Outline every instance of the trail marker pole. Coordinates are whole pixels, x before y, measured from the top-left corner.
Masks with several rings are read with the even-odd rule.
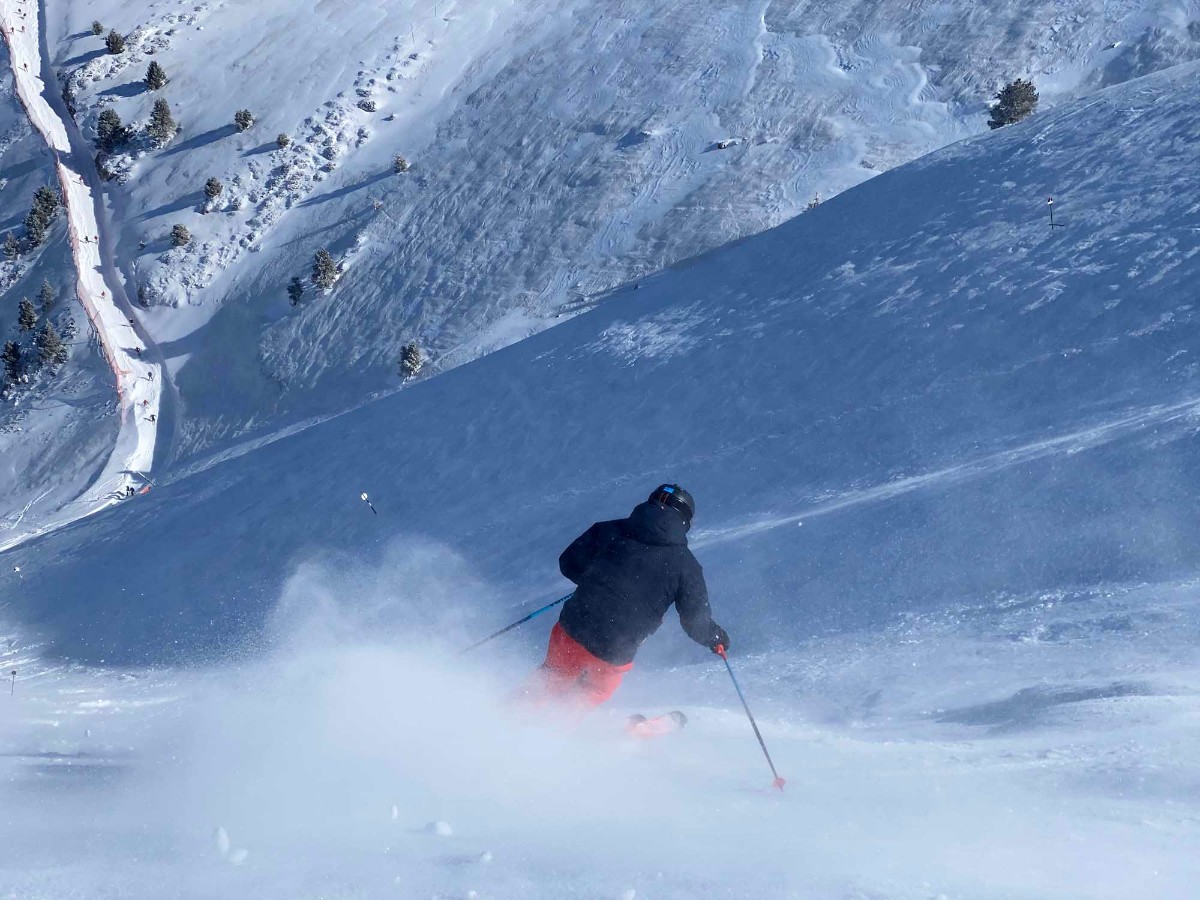
[[[767,761],[774,779],[772,786],[782,791],[786,782],[778,773],[768,751],[763,738],[729,662],[724,646],[718,645],[715,651],[722,659],[746,713],[758,742]]]
[[[1059,227],[1064,227],[1066,226],[1060,223],[1055,223],[1054,218],[1054,201],[1052,197],[1047,199],[1047,205],[1049,210],[1050,222],[1050,228]]]

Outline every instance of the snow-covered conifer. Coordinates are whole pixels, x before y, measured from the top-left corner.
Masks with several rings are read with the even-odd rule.
[[[992,130],[1021,121],[1035,111],[1039,100],[1038,92],[1031,81],[1018,79],[1005,85],[996,95],[997,103],[993,106],[988,124]]]
[[[419,346],[415,343],[409,343],[403,347],[401,357],[399,362],[401,375],[405,378],[410,378],[416,375],[423,366],[424,362],[423,356]]]
[[[47,222],[36,209],[31,209],[24,221],[24,226],[27,239],[31,247],[36,247],[41,245],[45,241],[47,226]]]
[[[60,204],[58,192],[48,186],[42,186],[35,192],[32,205],[32,209],[38,213],[48,225],[56,217]]]
[[[36,340],[40,361],[43,365],[50,366],[59,365],[66,362],[68,357],[68,351],[63,341],[51,322],[47,319],[38,335]]]
[[[410,169],[410,165],[406,158],[402,155],[398,154],[394,157],[393,164],[393,170],[397,173],[402,173],[406,172]]]
[[[160,98],[155,101],[152,111],[147,133],[156,147],[162,147],[173,138],[176,133],[176,123],[172,116],[169,103],[165,98]]]
[[[235,112],[234,119],[234,123],[238,132],[245,132],[253,125],[255,120],[253,114],[247,109],[241,109]]]
[[[281,149],[286,149],[291,143],[291,137],[285,133],[280,133],[276,139],[277,146]]]
[[[7,233],[3,243],[3,250],[5,257],[9,260],[14,260],[19,257],[21,250],[19,242],[11,232]]]
[[[150,90],[158,90],[165,86],[168,80],[164,69],[156,60],[152,60],[148,66],[144,81],[147,86]]]
[[[3,350],[0,354],[0,359],[3,363],[4,374],[11,383],[18,381],[22,373],[22,354],[19,344],[9,339],[4,345]]]
[[[215,177],[209,177],[205,183],[204,192],[206,198],[210,201],[212,201],[219,197],[223,191],[223,183]]]
[[[106,107],[100,114],[97,121],[97,141],[99,149],[107,153],[111,153],[127,141],[128,133],[117,112],[110,107]]]
[[[105,29],[102,23],[98,20],[94,20],[91,26],[91,31],[94,36],[99,36],[103,34]]]
[[[335,284],[339,276],[338,267],[327,249],[322,248],[315,252],[311,279],[320,289],[329,290]]]
[[[44,279],[38,294],[39,305],[44,315],[53,308],[57,300],[57,294],[53,287],[47,279]]]
[[[38,317],[32,302],[27,297],[21,299],[19,303],[18,325],[21,331],[26,332],[32,331],[37,325]]]
[[[189,244],[191,240],[191,236],[189,231],[185,225],[181,224],[175,224],[172,228],[170,235],[170,241],[173,247],[183,247]]]
[[[110,30],[106,38],[105,43],[107,49],[110,54],[118,55],[124,52],[125,48],[125,38],[115,30]]]

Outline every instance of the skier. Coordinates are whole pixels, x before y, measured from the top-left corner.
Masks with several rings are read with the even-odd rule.
[[[684,631],[695,641],[715,652],[730,645],[728,635],[712,618],[702,569],[688,548],[686,538],[695,510],[693,497],[677,484],[661,485],[625,519],[595,523],[560,555],[560,572],[579,587],[566,602],[551,633],[546,658],[525,692],[535,700],[554,699],[582,708],[598,706],[610,698],[632,666],[638,648],[660,625],[670,606],[676,606]]]

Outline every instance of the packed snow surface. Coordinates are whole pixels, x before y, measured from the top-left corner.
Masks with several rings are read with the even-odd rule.
[[[1200,67],[1187,64],[1095,94],[892,170],[783,225],[631,284],[594,310],[477,361],[274,442],[253,442],[180,470],[148,495],[3,554],[3,665],[17,671],[0,729],[0,814],[7,838],[0,879],[21,900],[63,897],[793,898],[1006,900],[1193,896],[1200,872],[1199,540],[1200,369],[1193,358],[1200,247],[1200,115]],[[788,788],[777,793],[721,664],[665,622],[608,709],[572,726],[513,707],[507,699],[540,657],[551,616],[464,657],[460,648],[566,591],[554,558],[594,518],[621,516],[665,479],[683,482],[699,499],[692,544],[708,575],[716,617],[732,634],[732,660]],[[621,732],[627,713],[686,711],[688,728],[659,742],[628,743]]]

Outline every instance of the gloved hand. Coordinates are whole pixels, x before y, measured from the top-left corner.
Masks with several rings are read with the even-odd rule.
[[[720,647],[727,651],[730,645],[729,641],[729,637],[725,630],[714,622],[714,630],[715,634],[710,643],[710,649],[715,653],[719,653],[718,648]]]

